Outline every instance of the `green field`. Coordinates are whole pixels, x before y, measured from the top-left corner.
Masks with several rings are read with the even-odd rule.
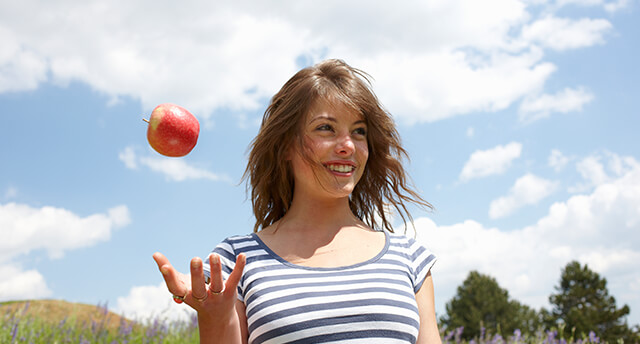
[[[72,343],[88,344],[93,343],[175,343],[186,344],[199,342],[196,319],[186,322],[147,321],[139,322],[127,319],[108,311],[106,306],[80,304],[57,300],[39,300],[0,303],[0,344],[24,343],[43,344]],[[555,331],[540,331],[532,336],[521,336],[518,331],[512,334],[504,335],[485,333],[480,337],[470,341],[460,340],[461,328],[442,334],[443,343],[485,344],[518,343],[571,344],[601,342],[595,335],[575,339],[573,335]]]
[[[76,343],[86,344],[91,343],[198,343],[199,339],[195,320],[188,323],[169,323],[161,321],[138,322],[127,319],[108,311],[106,307],[101,305],[96,306],[73,303],[57,300],[39,300],[35,301],[8,302],[0,304],[0,343],[31,343],[35,344]]]

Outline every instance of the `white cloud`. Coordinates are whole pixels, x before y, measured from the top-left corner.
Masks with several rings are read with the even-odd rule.
[[[591,185],[599,185],[605,183],[609,178],[608,174],[605,171],[604,166],[600,163],[601,157],[599,156],[590,156],[577,163],[577,170],[587,182]]]
[[[66,209],[47,206],[36,208],[24,204],[12,203],[0,204],[0,237],[4,238],[0,243],[0,262],[8,261],[20,255],[26,254],[35,250],[46,250],[51,258],[58,258],[63,256],[65,251],[90,246],[109,239],[113,230],[128,225],[130,221],[128,207],[121,205],[110,209],[104,214],[100,213],[82,217]]]
[[[268,1],[248,4],[237,2],[187,4],[170,2],[154,5],[152,9],[141,3],[119,0],[102,3],[93,1],[55,3],[39,0],[0,3],[0,41],[4,42],[0,56],[0,92],[30,90],[47,81],[63,85],[78,80],[116,100],[123,96],[139,99],[147,110],[162,102],[174,102],[191,109],[198,117],[207,118],[217,109],[224,108],[243,113],[261,106],[297,69],[296,60],[301,57],[311,62],[328,57],[338,57],[370,73],[376,80],[376,89],[383,102],[398,118],[411,122],[428,122],[477,111],[495,111],[504,109],[528,94],[541,93],[556,66],[543,60],[545,49],[572,49],[601,43],[612,25],[605,20],[588,18],[575,20],[546,17],[537,21],[529,10],[530,1],[514,0],[458,1],[382,3],[371,6],[367,1],[337,1],[286,3]]]
[[[4,239],[0,241],[0,277],[0,301],[22,299],[35,299],[51,297],[53,293],[49,288],[43,275],[37,270],[23,270],[17,260],[22,256],[38,250],[45,250],[51,258],[61,258],[66,251],[94,245],[99,242],[108,240],[115,229],[128,225],[130,221],[130,215],[127,207],[122,205],[110,209],[105,213],[94,214],[84,217],[79,216],[68,210],[49,206],[35,208],[28,205],[15,203],[0,204],[0,237]]]
[[[622,157],[616,154],[606,151],[593,154],[582,159],[576,163],[576,168],[578,172],[582,177],[583,181],[573,186],[569,187],[568,191],[574,193],[583,192],[588,191],[595,187],[611,181],[625,174],[634,169],[638,168],[638,163],[633,157]]]
[[[195,179],[205,179],[215,181],[229,181],[226,177],[215,174],[206,170],[194,167],[189,165],[183,160],[163,158],[144,157],[140,159],[141,163],[147,166],[152,170],[163,174],[170,180],[177,181],[181,181]]]
[[[556,149],[553,149],[550,154],[548,158],[548,165],[553,168],[556,172],[559,172],[563,170],[570,160],[570,158],[566,156],[560,151]]]
[[[460,175],[460,180],[467,181],[475,178],[479,178],[504,173],[510,166],[513,160],[521,156],[522,146],[519,142],[512,142],[506,145],[499,145],[493,148],[484,151],[480,150],[474,152],[464,166]]]
[[[187,305],[173,302],[171,295],[163,281],[158,285],[140,286],[132,287],[128,295],[117,299],[117,304],[113,311],[130,319],[135,319],[143,322],[153,320],[184,321],[190,321],[196,314],[194,310]]]
[[[48,67],[44,56],[40,55],[24,46],[15,33],[11,30],[0,24],[0,40],[2,43],[2,48],[0,51],[0,92],[20,90],[31,90],[37,88],[40,83],[46,81],[46,72]],[[0,8],[5,7],[0,4]]]
[[[630,0],[616,0],[618,1],[613,1],[605,3],[604,5],[604,9],[609,12],[611,13],[616,12],[622,9],[627,8],[630,3]]]
[[[629,323],[640,323],[640,299],[637,294],[640,284],[637,275],[637,263],[640,258],[640,163],[629,158],[624,173],[597,186],[592,193],[585,195],[575,195],[563,202],[558,202],[550,207],[548,213],[534,224],[520,229],[506,231],[496,228],[488,228],[477,222],[471,220],[451,225],[438,225],[428,218],[416,219],[417,237],[440,257],[434,268],[434,281],[436,288],[436,298],[443,304],[449,301],[470,270],[474,269],[495,277],[503,288],[507,289],[513,297],[534,307],[548,306],[548,297],[558,283],[562,269],[570,260],[577,260],[607,278],[610,293],[615,296],[619,306],[627,303],[632,310]]]
[[[375,87],[385,105],[403,120],[409,123],[420,122],[431,122],[477,111],[498,111],[504,109],[527,94],[535,93],[542,89],[545,81],[556,69],[552,64],[541,62],[542,54],[538,49],[531,49],[516,55],[502,52],[491,52],[485,57],[475,57],[473,52],[456,50],[452,51],[418,54],[414,53],[388,52],[366,59],[361,64],[356,58],[357,65],[374,75],[376,82]]]
[[[608,12],[612,13],[624,8],[625,8],[630,4],[630,0],[618,0],[614,1],[596,0],[558,0],[557,3],[558,6],[574,5],[583,6],[601,6]]]
[[[132,169],[136,169],[138,168],[137,163],[136,154],[133,148],[134,147],[126,147],[123,151],[119,153],[119,159],[124,163],[127,168]]]
[[[585,18],[577,20],[549,16],[538,20],[526,26],[522,30],[522,35],[525,40],[532,42],[536,42],[548,48],[561,51],[586,47],[604,43],[604,35],[612,29],[612,24],[608,21],[604,19],[595,19]]]
[[[552,194],[557,189],[558,183],[541,178],[531,174],[527,174],[517,179],[510,189],[508,195],[499,198],[491,202],[489,212],[489,217],[493,219],[501,218],[510,215],[516,210],[524,206],[536,204],[541,200]]]
[[[163,174],[169,180],[178,182],[188,180],[202,179],[214,181],[230,181],[228,176],[216,174],[207,170],[190,165],[183,159],[148,156],[138,157],[133,147],[126,147],[123,151],[119,153],[119,158],[125,165],[128,169],[137,169],[139,165],[145,166],[155,172]]]
[[[0,301],[32,299],[39,299],[49,297],[53,294],[47,285],[43,276],[37,270],[30,270],[24,271],[18,267],[6,264],[0,264],[0,275],[4,277],[0,281]]]
[[[519,108],[519,117],[521,121],[527,123],[544,118],[548,117],[552,112],[565,113],[576,111],[581,111],[584,105],[592,101],[595,96],[583,88],[574,89],[566,88],[555,94],[544,94],[525,98],[522,102]]]

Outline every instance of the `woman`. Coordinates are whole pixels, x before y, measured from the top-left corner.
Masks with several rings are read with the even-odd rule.
[[[406,157],[392,119],[379,103],[365,74],[339,60],[327,60],[295,74],[273,98],[265,113],[260,131],[252,144],[245,176],[250,183],[254,213],[257,220],[253,234],[228,238],[216,247],[205,265],[198,257],[191,260],[191,277],[179,274],[159,252],[153,255],[176,302],[185,302],[197,311],[201,343],[313,343],[336,342],[399,343],[441,343],[435,315],[433,286],[430,270],[436,257],[414,240],[394,233],[387,213],[391,205],[405,222],[412,219],[404,204],[411,202],[429,208],[429,204],[408,187],[401,159]]]

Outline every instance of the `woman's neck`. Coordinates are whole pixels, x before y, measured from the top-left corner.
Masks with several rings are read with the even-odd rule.
[[[353,226],[362,223],[353,213],[350,208],[348,197],[341,198],[313,199],[305,199],[302,197],[294,196],[290,207],[283,219],[287,222],[291,222],[312,224],[314,228],[319,229],[323,228],[328,229],[333,229],[345,226]]]

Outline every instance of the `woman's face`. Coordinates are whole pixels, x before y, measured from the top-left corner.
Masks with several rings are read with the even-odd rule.
[[[308,156],[314,162],[312,167],[299,151],[299,147],[294,148],[290,155],[292,170],[295,182],[295,194],[302,193],[311,197],[332,198],[349,196],[362,176],[368,159],[367,127],[363,117],[358,113],[344,106],[331,106],[327,104],[321,103],[309,113],[303,126],[302,133]]]

